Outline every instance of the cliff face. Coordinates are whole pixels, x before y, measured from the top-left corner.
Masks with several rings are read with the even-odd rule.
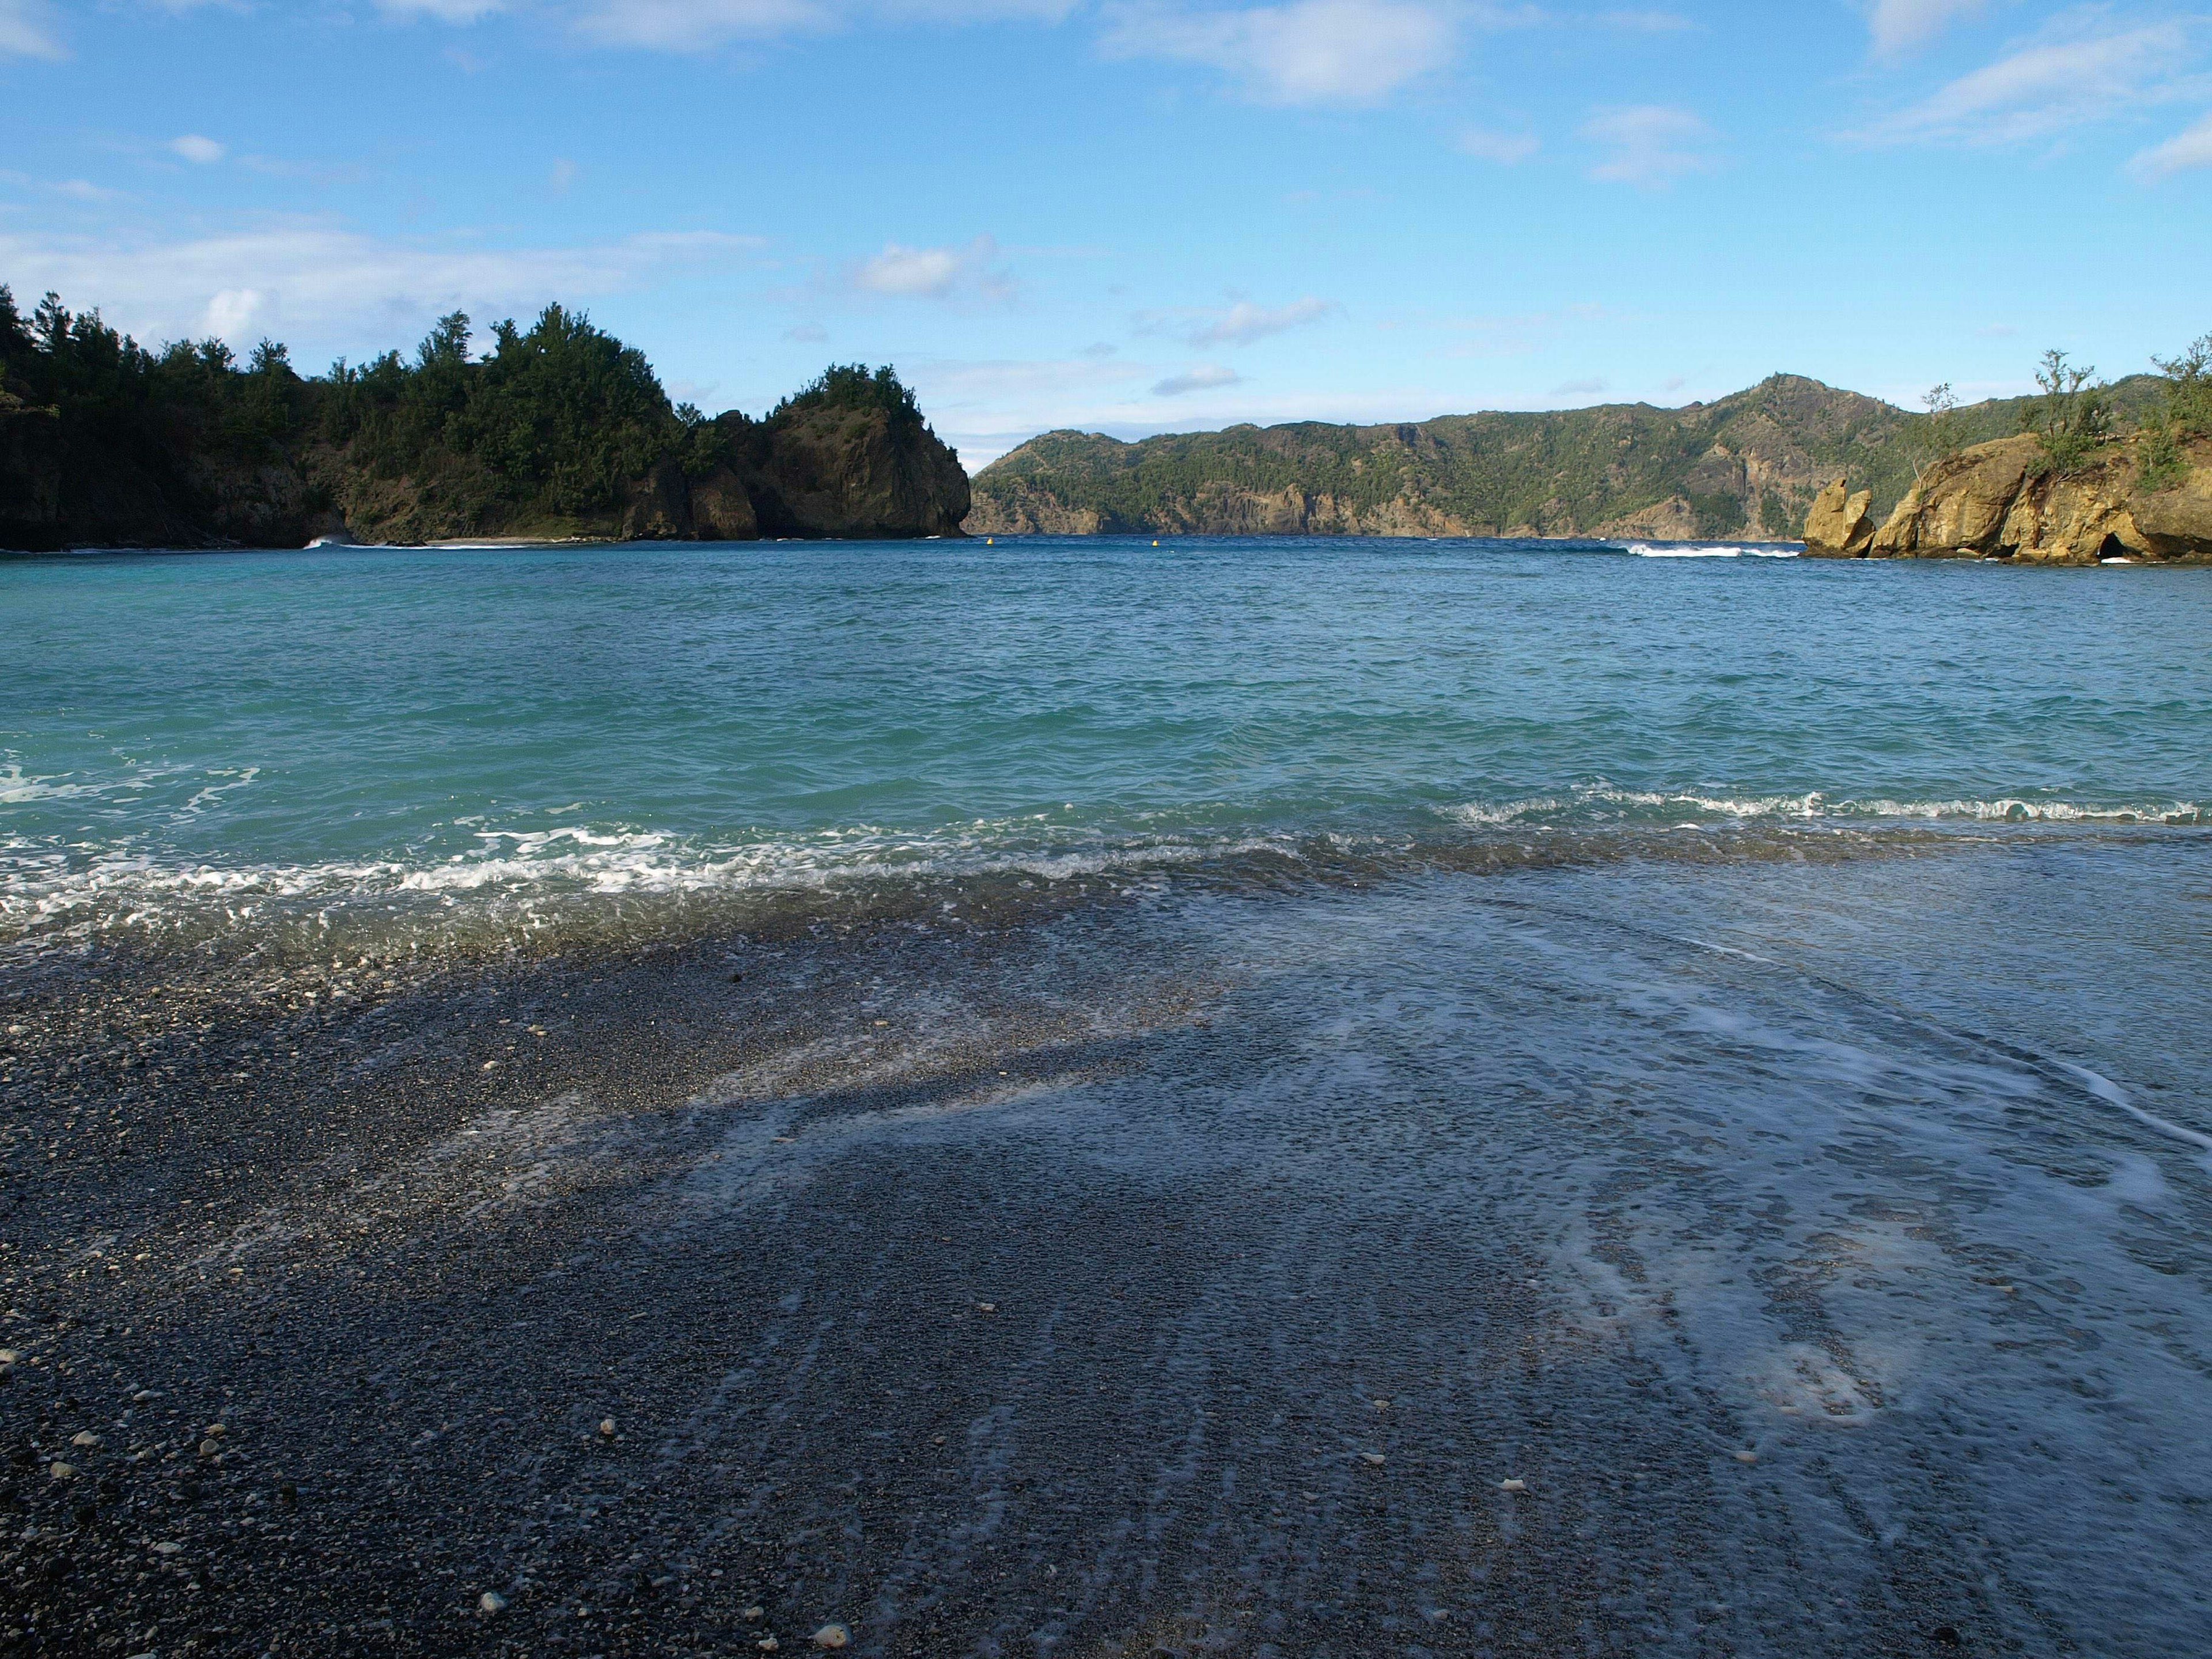
[[[1851,514],[1839,479],[1821,494],[1804,527],[1807,553],[1832,557],[1986,557],[2038,563],[2085,565],[2112,558],[2156,561],[2212,561],[2212,446],[2197,445],[2182,477],[2167,489],[2146,488],[2138,440],[2112,444],[2081,467],[2063,472],[2045,467],[2041,446],[2033,436],[2018,436],[1973,446],[1933,464],[1877,531],[1865,520],[1863,495],[1849,498],[1860,510]]]
[[[1912,481],[1912,447],[1925,421],[1878,401],[1796,376],[1780,375],[1716,403],[1668,410],[1638,404],[1566,411],[1450,416],[1414,424],[1356,427],[1311,423],[1162,436],[1132,443],[1075,432],[1048,433],[1012,451],[975,477],[970,533],[1285,533],[1404,536],[1494,535],[1792,538],[1821,485],[1842,471],[1865,479],[1880,508],[1896,501]],[[2017,408],[2008,402],[1960,411],[1959,424],[1967,434],[2017,428]]]
[[[923,426],[899,421],[881,409],[834,408],[801,410],[762,423],[727,416],[718,421],[703,463],[666,455],[630,480],[620,501],[599,512],[556,516],[501,511],[481,463],[463,456],[445,456],[437,470],[394,478],[378,476],[349,450],[325,448],[304,457],[302,472],[326,507],[319,533],[342,533],[355,540],[407,544],[477,536],[738,541],[770,538],[864,539],[957,536],[969,507],[968,479],[953,453]]]
[[[969,480],[951,451],[925,430],[911,431],[882,408],[811,410],[770,430],[769,441],[756,456],[746,489],[762,535],[848,538],[917,538],[959,535],[970,506]]]

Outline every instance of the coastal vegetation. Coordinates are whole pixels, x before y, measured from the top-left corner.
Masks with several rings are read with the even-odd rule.
[[[1827,556],[1989,557],[2076,565],[2115,560],[2212,560],[2212,334],[2170,359],[2154,359],[2158,373],[2109,386],[2059,349],[2046,350],[2034,374],[2039,394],[2020,401],[2018,426],[2008,434],[1966,441],[1954,429],[1936,443],[1905,495],[1885,511],[1877,509],[1872,482],[1852,494],[1849,476],[1838,476],[1820,492],[1806,517],[1803,534],[1808,552]],[[1928,434],[1945,415],[1938,387],[1929,398]]]
[[[528,327],[501,320],[479,354],[465,313],[442,317],[410,358],[392,350],[356,367],[340,360],[322,375],[301,375],[283,345],[264,340],[242,363],[220,339],[144,348],[91,312],[74,313],[49,294],[27,317],[0,285],[0,546],[34,549],[74,544],[296,544],[317,534],[405,542],[477,536],[719,537],[955,534],[967,507],[965,476],[890,367],[836,366],[761,419],[672,404],[645,356],[568,307],[550,304]]]
[[[2037,399],[2013,398],[1965,405],[1938,386],[1920,414],[1802,377],[1779,374],[1741,393],[1675,410],[1625,404],[1564,411],[1478,413],[1408,423],[1360,427],[1312,423],[1164,435],[1128,444],[1099,434],[1057,430],[1023,445],[975,476],[970,532],[1407,534],[1793,538],[1821,485],[1841,473],[1865,481],[1875,513],[1889,512],[1928,468],[1963,447],[2019,432]],[[2154,394],[2148,376],[2101,391],[2117,409],[2147,405]]]

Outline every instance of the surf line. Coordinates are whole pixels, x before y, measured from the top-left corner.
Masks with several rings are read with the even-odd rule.
[[[2179,1125],[2141,1108],[2130,1101],[2118,1085],[2097,1073],[2061,1059],[2056,1063],[2081,1079],[2087,1091],[2096,1097],[2115,1106],[2151,1128],[2207,1152],[2212,1152],[2212,1136]]]

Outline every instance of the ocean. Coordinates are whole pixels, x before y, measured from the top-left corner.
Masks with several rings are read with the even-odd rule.
[[[235,1624],[253,1638],[353,1629],[450,1514],[445,1565],[384,1613],[400,1650],[659,1651],[839,1621],[864,1652],[2178,1653],[2212,1650],[2203,1553],[2212,1458],[2212,570],[1804,561],[1782,549],[1444,540],[1045,539],[106,555],[0,562],[0,946],[16,1307],[33,1364],[231,1402],[264,1400],[264,1480],[316,1482],[332,1539],[393,1529],[313,1595],[272,1595]],[[145,1591],[141,1645],[198,1617]]]

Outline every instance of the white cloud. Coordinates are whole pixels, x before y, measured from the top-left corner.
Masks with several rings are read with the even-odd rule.
[[[422,17],[450,24],[469,24],[506,9],[504,0],[375,0],[378,9],[386,14],[402,18]]]
[[[1540,148],[1539,141],[1530,136],[1502,133],[1478,128],[1463,129],[1457,139],[1457,148],[1463,153],[1504,166],[1513,166],[1533,156]]]
[[[1607,389],[1607,382],[1602,378],[1593,377],[1567,381],[1553,387],[1553,396],[1584,396],[1602,393]]]
[[[1590,172],[1599,180],[1626,183],[1649,189],[1662,188],[1683,175],[1711,169],[1713,134],[1705,122],[1687,110],[1670,106],[1638,106],[1602,112],[1585,123],[1582,135],[1612,152]]]
[[[82,179],[70,179],[53,185],[52,189],[58,193],[74,199],[92,202],[100,202],[118,199],[122,193],[112,189],[99,185]]]
[[[216,141],[198,134],[186,134],[173,139],[167,146],[171,152],[189,161],[200,165],[210,165],[221,161],[227,153],[225,146]]]
[[[2212,114],[2208,114],[2173,137],[2133,157],[2130,164],[2130,170],[2143,177],[2160,178],[2181,171],[2212,167]]]
[[[850,274],[850,285],[859,290],[889,296],[946,300],[970,295],[999,301],[1012,297],[1012,280],[1003,271],[992,269],[998,251],[993,238],[983,234],[964,246],[912,247],[888,242],[882,252],[858,264]]]
[[[1164,398],[1176,397],[1195,391],[1213,389],[1240,384],[1243,377],[1231,368],[1219,365],[1201,365],[1161,380],[1152,387],[1153,395]]]
[[[761,39],[833,28],[839,20],[833,9],[811,0],[588,0],[576,15],[575,27],[587,39],[608,45],[674,51],[706,51],[738,39]]]
[[[1223,345],[1243,345],[1316,321],[1337,309],[1335,303],[1310,295],[1279,307],[1267,307],[1241,299],[1225,307],[1211,309],[1185,308],[1139,313],[1133,321],[1139,333],[1171,335],[1200,348]]]
[[[2023,48],[1948,83],[1923,102],[1863,136],[1875,139],[1955,138],[1972,143],[2015,142],[2102,118],[2175,95],[2178,69],[2188,54],[2188,40],[2181,25],[2164,22],[2100,38],[2057,40]]]
[[[1437,6],[1406,0],[1291,0],[1291,4],[1178,14],[1153,8],[1122,9],[1115,18],[1101,45],[1111,57],[1146,57],[1207,64],[1234,76],[1259,100],[1287,105],[1360,104],[1376,102],[1421,76],[1443,66],[1455,53],[1455,31],[1450,15]]]
[[[1929,41],[1957,19],[1976,14],[1982,9],[1983,0],[1875,0],[1869,15],[1869,27],[1875,52],[1887,56],[1909,50]]]
[[[215,333],[241,345],[264,333],[291,337],[304,362],[313,351],[372,352],[411,341],[436,316],[459,307],[479,318],[530,314],[554,298],[571,303],[623,290],[672,264],[738,261],[759,246],[755,240],[698,233],[648,233],[615,242],[573,248],[463,249],[381,240],[322,226],[295,226],[169,242],[0,234],[0,268],[15,275],[21,292],[55,290],[79,304],[98,303],[110,321],[149,343]]]
[[[41,0],[0,0],[0,56],[21,56],[57,60],[68,55],[54,30],[52,9]]]
[[[1598,21],[1608,27],[1626,32],[1654,34],[1690,32],[1698,26],[1689,19],[1674,12],[1651,9],[1615,9],[1601,14]]]

